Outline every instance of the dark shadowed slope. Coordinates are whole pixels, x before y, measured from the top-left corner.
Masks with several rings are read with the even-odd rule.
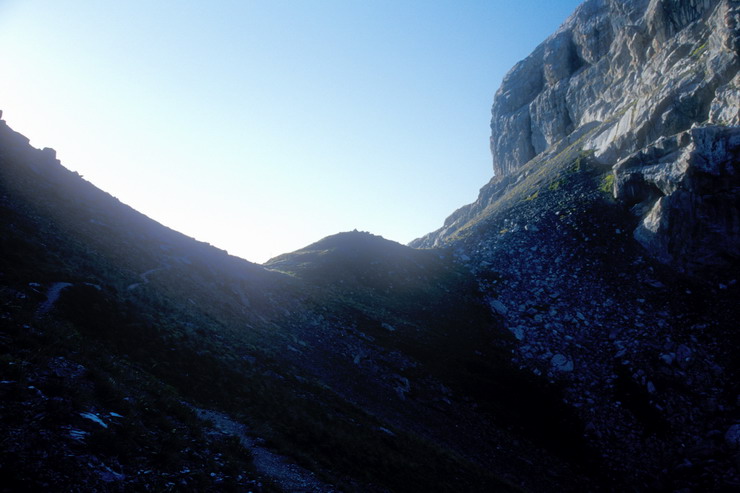
[[[495,177],[483,188],[477,201],[454,212],[440,229],[412,243],[415,247],[447,247],[474,273],[517,342],[514,359],[524,368],[564,386],[567,401],[585,422],[588,442],[599,450],[615,479],[639,490],[723,491],[740,488],[738,465],[739,408],[737,321],[740,317],[740,210],[738,206],[740,147],[740,3],[732,1],[590,0],[583,3],[561,28],[508,73],[493,101],[491,139]]]
[[[201,490],[269,491],[297,484],[289,471],[309,471],[318,483],[342,491],[424,491],[556,490],[587,484],[578,422],[561,403],[558,392],[537,378],[513,367],[509,357],[511,338],[491,314],[474,278],[445,252],[417,251],[361,232],[340,234],[260,267],[176,233],[139,214],[62,167],[50,150],[36,150],[3,123],[0,127],[0,179],[2,315],[0,346],[2,388],[3,483],[18,489],[44,487],[160,490],[173,487]],[[251,443],[239,434],[222,433],[226,421],[252,435]],[[267,469],[264,454],[280,457]],[[216,424],[202,417],[219,416]]]
[[[0,481],[4,489],[260,491],[638,491],[726,491],[740,488],[740,374],[738,364],[740,213],[738,209],[740,5],[731,0],[587,0],[565,24],[507,75],[493,102],[492,145],[496,174],[475,203],[458,210],[435,232],[406,247],[364,232],[341,233],[258,266],[174,232],[141,215],[62,167],[50,149],[36,150],[2,121],[0,129]]]

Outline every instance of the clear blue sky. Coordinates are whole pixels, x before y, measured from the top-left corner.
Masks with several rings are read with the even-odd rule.
[[[55,147],[63,164],[126,203],[166,225],[252,261],[261,262],[334,233],[358,228],[404,243],[440,227],[446,216],[473,199],[492,174],[488,143],[492,97],[506,72],[558,27],[580,2],[576,0],[531,1],[240,0],[0,0],[0,106],[9,125],[29,137],[35,147]]]

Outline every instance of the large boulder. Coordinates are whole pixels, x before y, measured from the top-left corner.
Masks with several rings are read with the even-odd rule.
[[[663,138],[617,163],[614,168],[615,177],[614,196],[630,205],[642,219],[634,234],[635,238],[655,256],[665,262],[670,262],[687,271],[708,267],[719,267],[736,263],[740,256],[740,127],[734,126],[708,126],[694,128],[667,138]]]

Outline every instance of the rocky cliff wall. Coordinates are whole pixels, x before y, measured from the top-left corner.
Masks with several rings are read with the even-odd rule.
[[[740,486],[737,376],[740,370],[736,353],[740,264],[740,79],[738,75],[738,1],[586,1],[560,29],[510,72],[495,98],[492,141],[495,177],[481,189],[478,200],[454,212],[440,229],[412,243],[418,247],[449,246],[443,255],[451,255],[474,272],[493,309],[518,342],[513,357],[518,364],[563,385],[568,401],[585,421],[584,435],[613,474],[604,486],[609,491],[737,491]]]
[[[740,250],[738,211],[740,181],[735,143],[740,134],[740,0],[586,0],[560,28],[506,75],[492,106],[491,137],[494,177],[482,190],[478,200],[451,215],[440,230],[412,243],[416,246],[438,246],[449,241],[462,228],[480,218],[500,196],[520,180],[526,163],[546,163],[570,146],[590,152],[596,165],[614,168],[616,198],[632,197],[630,206],[635,205],[633,194],[623,189],[626,184],[641,182],[640,206],[632,210],[642,218],[634,237],[655,256],[684,270],[736,261]],[[706,159],[713,160],[712,169],[721,170],[721,178],[696,181],[685,177],[706,176]],[[676,142],[674,152],[659,155],[656,150],[667,144],[665,139]],[[670,185],[654,186],[656,174],[665,182],[676,179]],[[722,242],[708,240],[724,234]],[[707,128],[700,132],[691,128]]]
[[[508,73],[495,96],[492,110],[491,141],[494,175],[502,176],[510,174],[534,157],[555,146],[584,125],[599,123],[603,128],[586,144],[597,151],[596,156],[602,163],[613,164],[620,158],[646,146],[658,138],[689,129],[693,123],[709,121],[711,107],[727,107],[721,102],[723,91],[717,90],[730,82],[737,73],[740,5],[737,1],[689,0],[589,0],[580,6],[562,27]],[[716,113],[727,124],[739,124],[736,109],[734,114]]]

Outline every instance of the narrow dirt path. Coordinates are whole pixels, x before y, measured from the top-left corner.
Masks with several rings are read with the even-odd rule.
[[[142,282],[135,283],[128,285],[126,290],[131,291],[137,288],[138,286],[147,284],[150,282],[149,277],[152,274],[156,272],[168,269],[171,266],[167,265],[163,265],[165,266],[158,267],[139,274],[139,276]]]
[[[224,434],[237,437],[241,445],[252,453],[254,465],[259,472],[272,479],[285,491],[289,493],[330,493],[338,491],[330,485],[322,482],[310,471],[294,463],[290,462],[288,458],[275,453],[259,445],[256,439],[248,435],[246,426],[233,420],[223,413],[192,407],[201,419],[211,421],[215,429]]]
[[[51,285],[47,292],[47,299],[41,304],[37,310],[37,315],[41,315],[45,314],[51,310],[61,294],[62,290],[73,285],[72,283],[64,282],[56,282]]]

